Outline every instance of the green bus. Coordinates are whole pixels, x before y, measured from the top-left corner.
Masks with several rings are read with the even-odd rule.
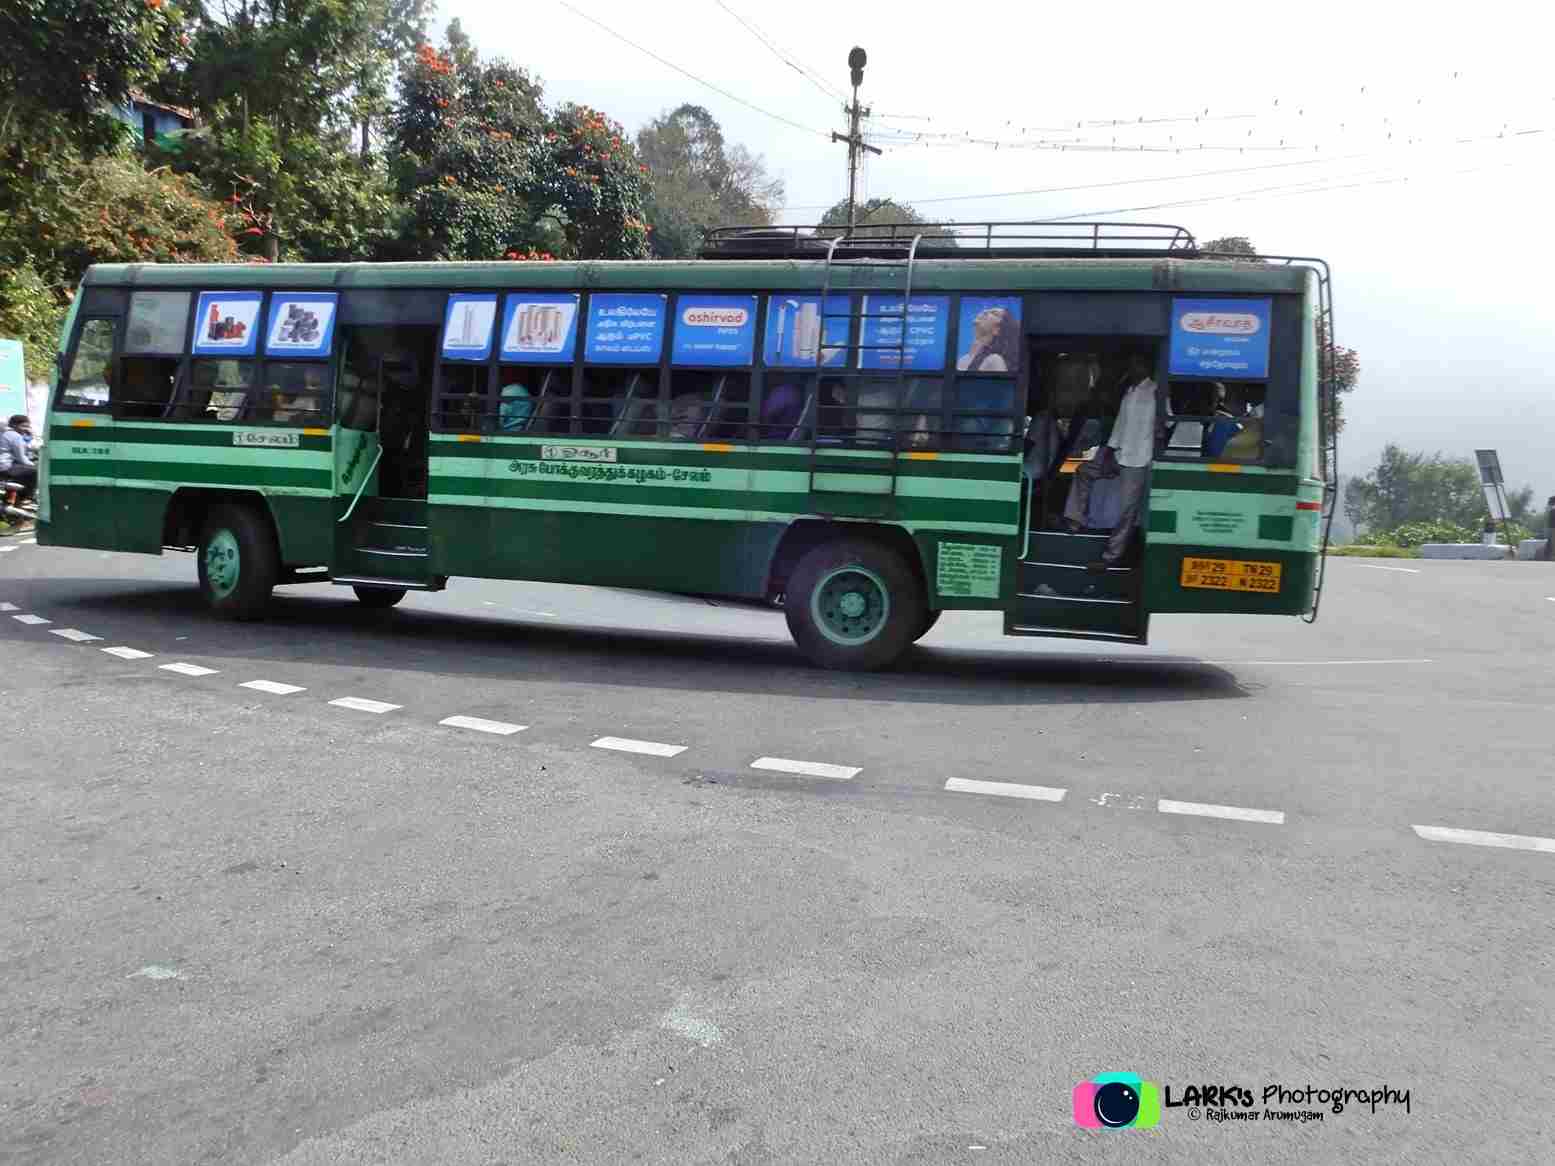
[[[40,472],[39,544],[129,552],[193,551],[206,604],[233,619],[260,617],[275,586],[319,581],[351,587],[364,605],[389,608],[411,590],[438,591],[456,576],[654,589],[780,604],[799,649],[824,668],[887,667],[947,610],[1002,611],[1005,633],[1144,643],[1152,613],[1258,613],[1315,618],[1333,475],[1329,271],[1319,260],[1204,255],[1185,229],[1144,224],[985,224],[864,228],[735,228],[713,231],[696,261],[97,266],[87,271],[65,323]],[[1096,563],[1118,516],[1117,478],[1098,477],[1079,518],[1063,516],[1077,475],[1106,445],[1125,387],[1144,361],[1156,399],[1147,495],[1121,560]]]

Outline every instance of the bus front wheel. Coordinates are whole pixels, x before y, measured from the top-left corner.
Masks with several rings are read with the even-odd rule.
[[[920,579],[898,551],[871,540],[847,539],[813,548],[798,561],[785,587],[784,611],[794,641],[812,662],[827,669],[872,670],[887,667],[895,661],[923,629],[927,618],[926,599]]]
[[[267,516],[250,507],[226,505],[213,508],[203,526],[197,554],[199,582],[207,606],[218,615],[237,620],[253,620],[263,614],[279,576],[279,552],[274,533]]]

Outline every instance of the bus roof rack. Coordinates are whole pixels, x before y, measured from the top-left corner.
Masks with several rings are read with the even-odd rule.
[[[898,258],[905,254],[915,237],[921,237],[915,256],[920,259],[981,258],[1133,258],[1159,256],[1193,258],[1199,247],[1187,228],[1166,224],[1106,222],[987,222],[885,223],[862,225],[851,230],[836,225],[736,226],[713,228],[706,233],[700,255],[705,259],[740,259],[825,258],[833,240],[838,238],[837,251],[853,258]]]

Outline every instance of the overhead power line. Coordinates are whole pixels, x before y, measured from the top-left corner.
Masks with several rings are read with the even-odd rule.
[[[739,23],[784,63],[828,97],[841,101],[847,101],[846,95],[823,81],[818,73],[797,62],[784,52],[756,26],[722,0],[717,0],[719,6]]]
[[[767,117],[796,129],[825,138],[829,137],[827,132],[800,123],[750,102],[666,59],[655,52],[640,45],[574,6],[566,0],[556,0],[560,5],[575,15],[663,65],[735,102]]]
[[[1390,150],[1373,150],[1354,153],[1246,166],[1195,171],[1181,174],[1160,175],[1010,191],[948,196],[931,196],[908,198],[900,200],[912,206],[1016,198],[1192,180],[1291,168],[1316,166],[1379,158],[1395,152]],[[1503,135],[1492,135],[1485,137],[1456,139],[1451,145],[1477,144],[1503,140]],[[803,204],[781,208],[784,212],[826,209],[832,204]],[[1552,132],[1549,127],[1516,132],[1512,137],[1522,138]]]

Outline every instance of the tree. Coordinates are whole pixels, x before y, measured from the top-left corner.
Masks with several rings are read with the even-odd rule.
[[[884,228],[897,224],[924,225],[922,235],[939,239],[954,239],[953,233],[944,227],[926,225],[928,220],[908,204],[885,198],[873,198],[858,204],[855,217],[856,229],[855,234],[861,237],[885,237],[894,233]],[[826,237],[840,233],[836,228],[845,228],[848,223],[848,205],[845,199],[833,205],[821,218],[819,235]]]
[[[639,131],[636,147],[652,179],[652,190],[646,201],[647,218],[652,229],[651,249],[656,258],[695,257],[707,229],[721,225],[769,225],[783,197],[783,183],[767,174],[763,159],[739,145],[727,148],[720,126],[704,107],[687,103],[659,117]]]
[[[407,210],[395,246],[404,257],[491,260],[517,257],[646,258],[648,233],[643,210],[646,174],[621,126],[589,107],[571,104],[548,113],[540,84],[524,70],[498,59],[484,64],[453,22],[442,50],[423,44],[406,74],[392,127],[391,148],[396,189]]]
[[[1376,467],[1364,478],[1353,479],[1346,485],[1344,503],[1351,521],[1378,535],[1412,524],[1440,524],[1462,530],[1478,531],[1489,515],[1476,464],[1469,459],[1407,451],[1390,443],[1384,450]],[[1509,493],[1508,500],[1513,521],[1526,525],[1531,516],[1532,488],[1526,487]]]
[[[209,125],[183,136],[169,157],[179,168],[193,172],[243,211],[242,241],[246,250],[270,260],[368,258],[389,233],[392,211],[386,172],[368,149],[356,149],[357,132],[369,147],[371,121],[386,114],[390,82],[424,25],[427,0],[220,0],[202,8],[188,65],[176,75],[177,91],[201,110]]]

